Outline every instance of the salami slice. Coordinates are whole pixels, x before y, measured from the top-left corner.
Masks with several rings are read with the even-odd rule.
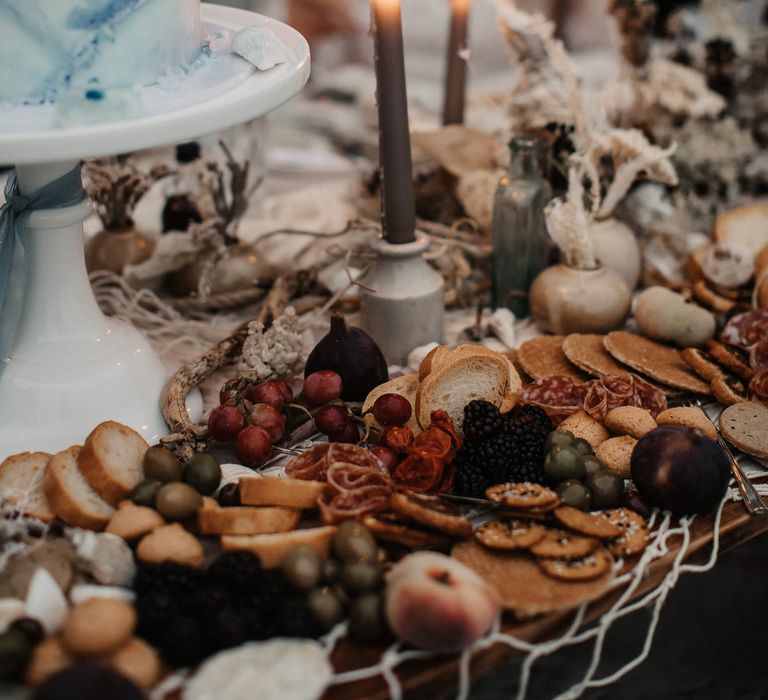
[[[378,468],[378,461],[375,456],[371,452],[364,448],[354,445],[342,443],[331,443],[327,457],[329,465],[339,462],[350,465],[356,465],[376,469]]]
[[[638,375],[632,374],[630,376],[634,392],[634,400],[632,405],[648,410],[654,418],[668,407],[666,395],[661,389],[653,385]]]
[[[765,369],[755,374],[750,382],[748,391],[750,399],[755,399],[761,401],[768,402],[768,369]]]
[[[608,411],[608,393],[602,383],[596,381],[589,389],[583,403],[584,410],[591,416],[600,422],[604,421],[606,415]]]
[[[635,394],[635,389],[632,380],[627,376],[612,376],[603,377],[600,382],[606,390],[607,398],[607,407],[608,411],[623,406],[632,405]]]
[[[750,353],[750,364],[753,370],[758,373],[764,370],[768,369],[768,337],[767,337],[752,346]]]
[[[568,416],[581,410],[590,387],[591,381],[585,384],[576,381],[569,377],[555,375],[543,380],[538,380],[528,385],[523,389],[520,399],[523,404],[536,405],[545,410],[556,425]]]
[[[316,445],[316,446],[292,459],[285,467],[285,472],[288,477],[305,480],[325,481],[328,464],[328,454],[331,448],[331,444],[327,443]]]
[[[721,335],[722,342],[748,349],[760,341],[768,337],[768,309],[754,309],[731,318],[726,325]]]
[[[374,468],[337,461],[330,465],[326,473],[328,485],[318,501],[322,520],[330,524],[353,518],[385,508],[389,503],[392,491],[392,482],[390,476],[377,462]]]

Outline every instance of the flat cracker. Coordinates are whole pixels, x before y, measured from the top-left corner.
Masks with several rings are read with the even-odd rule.
[[[663,384],[697,394],[710,394],[710,387],[698,377],[682,359],[678,350],[661,344],[639,335],[623,331],[613,331],[605,337],[604,344],[609,353],[621,362]]]
[[[722,374],[713,379],[710,385],[712,393],[719,403],[728,406],[736,405],[742,403],[747,402],[747,387],[738,379],[730,375]]]
[[[440,532],[423,528],[418,524],[401,519],[395,515],[386,513],[377,515],[369,514],[361,517],[361,523],[371,531],[378,539],[399,544],[414,549],[429,547],[446,547],[456,540]]]
[[[536,564],[549,576],[559,580],[571,582],[587,581],[599,578],[612,568],[613,559],[606,549],[601,548],[582,559],[567,560],[549,559],[539,559]]]
[[[560,559],[580,559],[588,555],[597,549],[599,545],[598,538],[586,537],[559,529],[548,528],[543,538],[529,547],[530,552],[538,557]]]
[[[754,375],[754,371],[750,366],[748,356],[735,348],[729,347],[717,341],[711,340],[707,342],[707,350],[712,359],[744,381],[750,381]]]
[[[469,519],[464,516],[458,508],[448,504],[442,499],[437,496],[407,492],[397,492],[392,495],[390,506],[395,512],[420,524],[446,534],[456,537],[469,537],[472,533],[472,525]]]
[[[601,378],[607,376],[625,376],[631,373],[630,368],[619,363],[606,349],[603,342],[605,336],[597,334],[570,334],[563,340],[562,349],[565,355],[570,362],[588,374]]]
[[[761,460],[768,460],[768,404],[753,401],[740,403],[727,407],[720,416],[719,425],[722,436],[733,446]]]
[[[639,514],[627,508],[617,508],[604,511],[601,515],[609,521],[622,529],[622,535],[609,543],[609,550],[614,556],[627,557],[636,555],[645,550],[650,536],[650,531],[647,525],[647,521]]]
[[[558,580],[546,575],[529,555],[524,553],[505,553],[488,550],[470,539],[455,546],[451,555],[472,569],[497,590],[502,606],[521,619],[557,611],[566,611],[599,598],[607,592],[614,577],[613,566],[602,576],[591,581],[577,582],[567,582]]]
[[[703,381],[710,382],[716,377],[722,374],[722,368],[712,360],[705,352],[698,348],[686,348],[681,351],[681,357],[694,371]]]
[[[489,521],[478,528],[475,532],[475,538],[482,544],[492,549],[507,551],[518,549],[526,549],[543,539],[548,531],[543,526],[533,523],[515,519],[509,520],[505,519]]]
[[[556,492],[546,487],[528,482],[499,484],[491,487],[486,491],[486,498],[514,510],[524,512],[528,509],[541,512],[555,508],[559,504],[560,499]]]
[[[562,347],[564,336],[539,336],[524,342],[518,350],[518,361],[527,374],[536,380],[547,379],[552,376],[566,376],[578,381],[583,381],[588,378],[575,365],[570,362],[564,353]]]
[[[600,513],[590,513],[568,506],[562,506],[554,511],[554,515],[557,520],[564,525],[574,531],[589,536],[604,539],[611,539],[620,536],[622,532],[621,528],[602,517]]]

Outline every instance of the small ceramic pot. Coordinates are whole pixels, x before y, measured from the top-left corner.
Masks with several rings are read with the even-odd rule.
[[[228,256],[219,261],[213,274],[212,294],[230,293],[248,288],[266,280],[272,273],[260,252],[253,245],[240,243],[230,247]],[[215,253],[211,252],[198,256],[195,261],[171,275],[171,286],[173,293],[179,296],[189,296],[198,292],[201,276],[207,263]]]
[[[632,294],[622,276],[610,268],[600,267],[590,270],[581,270],[561,264],[547,268],[534,280],[530,293],[531,316],[544,331],[565,335],[572,333],[603,333],[620,328],[628,316],[631,308]]]
[[[134,228],[117,230],[103,230],[90,239],[85,248],[86,265],[89,272],[97,270],[108,270],[117,274],[121,274],[126,265],[140,263],[148,259],[154,251],[155,245],[153,240]]]
[[[614,218],[590,222],[590,231],[594,240],[596,257],[602,266],[617,271],[623,278],[632,291],[637,285],[640,279],[642,258],[640,248],[636,237],[632,229],[622,222]]]
[[[402,244],[390,244],[380,238],[375,241],[374,248],[378,255],[376,263],[363,281],[369,289],[361,288],[361,327],[374,338],[390,364],[404,365],[410,352],[415,348],[433,341],[441,342],[444,332],[444,279],[424,260],[423,253],[428,248],[429,238],[420,233],[415,242]]]

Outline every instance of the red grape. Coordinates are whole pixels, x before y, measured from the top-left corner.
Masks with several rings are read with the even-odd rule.
[[[286,403],[286,399],[282,389],[278,386],[276,381],[268,381],[258,384],[252,384],[248,386],[244,392],[244,398],[254,404],[265,403],[271,406],[281,413]]]
[[[245,420],[243,414],[236,406],[230,405],[219,405],[212,410],[208,419],[208,430],[211,437],[215,440],[222,442],[230,442],[235,440],[245,424]]]
[[[320,408],[317,412],[314,419],[317,429],[321,432],[327,435],[338,433],[343,430],[349,421],[349,417],[344,407],[337,405],[328,405]]]
[[[226,381],[222,387],[219,396],[220,404],[225,404],[234,401],[236,402],[239,398],[239,389],[240,377],[235,377]]]
[[[256,426],[250,426],[241,431],[237,438],[236,445],[236,453],[238,458],[243,465],[253,468],[257,468],[263,465],[268,459],[272,450],[272,443],[269,435],[263,428]]]
[[[303,395],[305,399],[310,405],[319,406],[338,399],[341,395],[343,388],[341,377],[335,372],[330,370],[320,370],[309,375],[305,378],[303,388]]]
[[[291,403],[294,397],[294,393],[292,388],[288,382],[283,380],[274,380],[274,383],[281,392],[282,393],[286,403]]]
[[[377,398],[372,407],[373,415],[380,424],[384,426],[401,426],[406,424],[412,415],[412,407],[408,399],[400,395],[393,393],[388,393],[382,395]]]
[[[370,450],[377,458],[382,465],[386,468],[388,472],[392,473],[400,462],[398,455],[392,450],[383,446],[375,446]]]
[[[278,442],[283,436],[285,432],[285,417],[270,405],[265,403],[257,403],[253,408],[248,418],[249,424],[263,428],[269,435],[273,443]]]
[[[329,435],[328,438],[330,442],[355,444],[359,442],[360,438],[359,431],[356,425],[349,421],[341,430]]]

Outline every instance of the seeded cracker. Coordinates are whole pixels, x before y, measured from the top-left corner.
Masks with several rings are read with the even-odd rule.
[[[560,497],[552,490],[540,485],[528,482],[514,483],[500,484],[489,488],[486,492],[486,497],[490,500],[517,511],[523,512],[529,509],[542,511],[552,509],[560,503]]]
[[[627,508],[618,508],[605,511],[601,515],[609,521],[623,530],[623,534],[609,543],[609,550],[614,556],[627,557],[639,554],[646,548],[650,534],[646,520],[639,514]]]
[[[768,405],[761,402],[745,402],[725,408],[719,419],[719,424],[723,437],[731,444],[741,450],[762,460],[768,460]]]
[[[483,524],[475,533],[476,539],[482,544],[489,548],[503,551],[528,548],[544,538],[547,530],[540,525],[519,520],[496,520]]]
[[[698,377],[682,359],[678,350],[655,342],[636,334],[623,331],[616,331],[608,334],[604,341],[605,347],[617,360],[666,385],[698,394],[710,394],[710,387]]]
[[[591,537],[586,537],[559,529],[548,528],[543,539],[528,548],[536,557],[563,559],[581,559],[596,550],[599,545],[599,541]]]
[[[603,539],[612,538],[620,536],[622,532],[621,528],[611,523],[607,520],[599,513],[588,513],[569,506],[561,506],[554,511],[555,518],[561,523],[567,527],[582,534]]]
[[[583,559],[569,560],[543,559],[537,560],[537,564],[548,576],[565,581],[587,581],[599,578],[611,569],[612,559],[610,554],[603,548],[597,550]]]

